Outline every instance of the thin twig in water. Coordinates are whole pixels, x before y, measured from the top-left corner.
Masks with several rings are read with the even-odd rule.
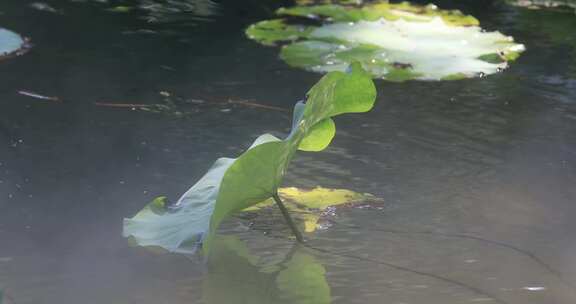
[[[227,103],[232,104],[242,105],[250,107],[260,108],[279,111],[285,112],[288,112],[288,110],[280,107],[273,106],[260,104],[242,100],[231,100],[229,99]]]
[[[106,107],[125,108],[144,108],[148,107],[159,106],[156,104],[139,104],[119,103],[109,103],[99,102],[95,102],[94,105],[99,106]]]
[[[478,236],[461,233],[453,233],[455,234],[430,231],[404,231],[388,229],[382,229],[366,228],[366,230],[371,230],[386,233],[401,235],[427,235],[466,239],[473,240],[494,245],[500,247],[510,249],[527,257],[545,269],[554,276],[567,287],[574,291],[576,287],[565,279],[561,272],[555,269],[533,253],[529,251],[504,242],[488,239]],[[349,225],[340,223],[336,221],[330,220],[330,223],[354,229],[363,229],[365,228],[355,225]]]
[[[308,248],[321,252],[333,255],[377,264],[402,271],[416,274],[422,276],[428,277],[458,286],[471,291],[477,294],[488,297],[492,299],[496,302],[502,304],[508,304],[505,301],[481,289],[456,280],[445,277],[431,273],[426,272],[417,270],[402,266],[390,263],[363,257],[342,253],[335,253],[328,250],[312,246],[308,244],[301,244]]]
[[[313,246],[308,242],[306,243],[295,243],[298,245],[320,252],[332,255],[351,259],[355,259],[361,261],[373,263],[385,266],[391,268],[410,273],[416,274],[422,276],[431,278],[455,285],[473,292],[480,295],[491,298],[496,302],[502,304],[507,304],[509,303],[481,289],[456,280],[445,277],[432,273],[425,272],[394,264],[377,260],[353,255],[344,253],[338,253],[332,252],[328,250]],[[286,238],[270,235],[268,237],[280,239],[284,239]]]
[[[288,112],[288,110],[279,107],[264,105],[246,101],[234,100],[229,100],[226,102],[216,102],[216,104],[227,104],[240,105],[250,107],[259,108],[284,112]],[[138,109],[141,108],[160,107],[163,105],[159,104],[142,104],[120,103],[115,103],[97,102],[93,105],[105,107],[124,108],[134,108]]]
[[[30,97],[38,99],[51,101],[60,102],[62,101],[59,97],[49,96],[42,95],[34,92],[24,90],[20,90],[16,92],[21,95]]]

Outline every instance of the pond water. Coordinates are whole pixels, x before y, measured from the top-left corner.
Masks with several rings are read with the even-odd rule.
[[[504,73],[484,78],[450,82],[395,82],[375,81],[380,95],[372,113],[337,117],[338,133],[331,147],[324,153],[298,153],[284,184],[305,187],[322,186],[368,192],[384,199],[383,208],[350,208],[339,211],[329,228],[307,235],[309,248],[295,247],[280,219],[251,230],[246,220],[232,219],[222,228],[222,234],[238,236],[261,263],[252,263],[232,253],[220,254],[215,267],[207,267],[203,260],[175,255],[160,255],[130,246],[121,236],[122,218],[131,216],[155,196],[165,194],[174,199],[200,177],[217,157],[238,155],[262,132],[286,133],[291,107],[320,76],[288,67],[277,57],[278,49],[263,47],[245,38],[242,30],[252,22],[269,18],[281,1],[202,1],[198,11],[163,19],[142,11],[123,13],[106,10],[115,6],[97,1],[49,1],[51,10],[33,1],[1,0],[0,26],[30,37],[35,47],[23,56],[0,62],[0,287],[7,303],[322,303],[376,303],[405,304],[490,303],[547,304],[576,302],[576,116],[576,17],[573,13],[534,11],[483,1],[439,1],[442,8],[459,8],[478,17],[485,28],[507,33],[526,45],[528,51]],[[138,110],[140,104],[168,104],[168,111],[156,113]],[[106,103],[136,104],[136,108],[105,106]],[[31,93],[54,97],[50,100],[30,97]],[[286,289],[298,290],[301,294],[286,296]]]

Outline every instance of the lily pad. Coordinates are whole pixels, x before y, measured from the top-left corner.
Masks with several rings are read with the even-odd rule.
[[[172,252],[192,253],[201,245],[207,254],[211,241],[220,223],[227,217],[234,213],[264,201],[277,193],[290,162],[297,150],[312,151],[320,151],[328,146],[335,133],[335,125],[331,117],[345,113],[357,113],[369,111],[373,106],[376,96],[376,91],[370,76],[358,64],[354,64],[347,73],[333,72],[326,75],[309,91],[306,103],[300,102],[294,107],[292,130],[283,141],[269,134],[265,134],[257,138],[250,148],[236,159],[228,158],[219,158],[209,171],[172,206],[166,206],[162,197],[155,200],[132,218],[124,220],[124,236],[130,237],[140,246],[158,246]]]
[[[256,39],[261,43],[265,45],[273,45],[278,41],[296,40],[307,37],[312,28],[310,27],[286,24],[282,19],[275,19],[273,20],[266,20],[253,25],[247,28],[246,33],[251,39]]]
[[[0,60],[5,58],[22,54],[28,47],[28,41],[24,38],[18,34],[13,32],[6,29],[0,28]]]
[[[419,22],[427,22],[439,17],[443,19],[448,24],[452,25],[471,26],[479,24],[478,20],[472,16],[466,15],[457,10],[440,10],[434,5],[423,6],[410,4],[409,2],[405,2],[393,4],[387,2],[379,2],[377,1],[360,7],[356,5],[332,4],[309,6],[298,6],[287,8],[280,8],[277,12],[278,15],[294,16],[317,19],[321,18],[336,22],[374,21],[384,19],[392,21],[400,20]]]
[[[441,10],[432,5],[420,6],[407,3],[393,4],[378,2],[359,6],[329,4],[283,8],[277,11],[278,15],[285,18],[264,21],[251,25],[247,30],[248,37],[265,45],[284,44],[279,57],[291,66],[322,73],[343,70],[352,62],[358,61],[373,77],[396,81],[415,79],[424,80],[452,80],[494,74],[508,67],[508,63],[518,58],[525,48],[522,44],[515,43],[512,37],[503,35],[499,32],[487,32],[478,26],[478,20],[455,10]],[[315,21],[321,21],[320,25],[298,24],[303,18]]]

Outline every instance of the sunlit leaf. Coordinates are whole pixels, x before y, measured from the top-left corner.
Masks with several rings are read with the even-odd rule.
[[[401,20],[417,22],[425,22],[433,20],[437,17],[441,18],[447,23],[451,25],[471,26],[479,24],[478,20],[471,16],[462,14],[459,10],[440,10],[434,5],[421,6],[412,4],[405,2],[393,4],[386,1],[378,1],[371,3],[367,3],[360,7],[356,5],[352,6],[342,5],[346,3],[305,6],[296,6],[288,8],[281,8],[277,11],[278,15],[305,17],[306,18],[326,18],[330,21],[341,22],[374,21],[384,19],[391,21]]]
[[[315,232],[318,228],[318,223],[322,217],[326,215],[325,211],[329,208],[333,208],[345,205],[349,206],[353,206],[357,204],[369,204],[380,203],[382,200],[370,194],[364,193],[359,193],[344,189],[332,189],[320,187],[309,189],[290,187],[285,188],[280,188],[278,192],[287,208],[294,216],[297,221],[301,222],[305,232]],[[244,211],[251,212],[255,212],[267,208],[274,207],[274,202],[271,198],[265,201],[245,209]]]
[[[246,33],[250,38],[259,42],[265,45],[273,45],[279,41],[291,41],[300,39],[306,37],[313,28],[312,27],[291,25],[286,24],[283,20],[279,19],[267,20],[256,23],[247,28]]]
[[[211,240],[220,223],[227,217],[234,213],[264,201],[274,195],[280,186],[289,164],[298,148],[309,151],[318,151],[324,149],[333,137],[335,127],[330,117],[345,113],[357,113],[369,111],[375,102],[376,92],[372,79],[358,64],[354,64],[347,73],[335,72],[327,74],[309,91],[306,103],[299,102],[295,107],[292,129],[289,135],[283,140],[268,134],[261,135],[247,151],[235,159],[223,158],[217,160],[213,167],[172,206],[165,207],[162,212],[157,210],[160,205],[157,201],[150,206],[146,207],[132,218],[124,220],[124,236],[133,238],[140,246],[158,246],[172,252],[193,253],[201,243],[206,254],[209,249]]]
[[[266,45],[284,43],[279,56],[287,63],[292,66],[322,73],[344,70],[351,62],[358,62],[375,78],[381,78],[393,81],[402,81],[414,79],[425,80],[452,80],[494,74],[508,67],[508,63],[518,58],[520,53],[524,51],[524,46],[513,41],[512,37],[496,32],[487,32],[478,26],[478,20],[455,10],[440,10],[435,5],[421,6],[408,3],[390,4],[386,2],[375,2],[360,6],[329,4],[306,6],[297,6],[279,9],[277,14],[285,18],[261,22],[250,26],[247,31],[248,37]],[[290,24],[289,28],[296,28],[302,19],[311,19],[320,25],[301,25],[306,29],[304,35],[295,35],[287,31],[276,30],[273,35],[260,35],[256,29],[270,21],[279,24]]]

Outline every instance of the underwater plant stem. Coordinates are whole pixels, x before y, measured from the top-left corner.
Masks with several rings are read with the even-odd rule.
[[[273,198],[277,205],[281,211],[288,225],[291,229],[296,239],[299,243],[304,243],[304,240],[302,235],[296,226],[289,213],[287,209],[283,203],[281,199],[277,193],[273,194]]]

